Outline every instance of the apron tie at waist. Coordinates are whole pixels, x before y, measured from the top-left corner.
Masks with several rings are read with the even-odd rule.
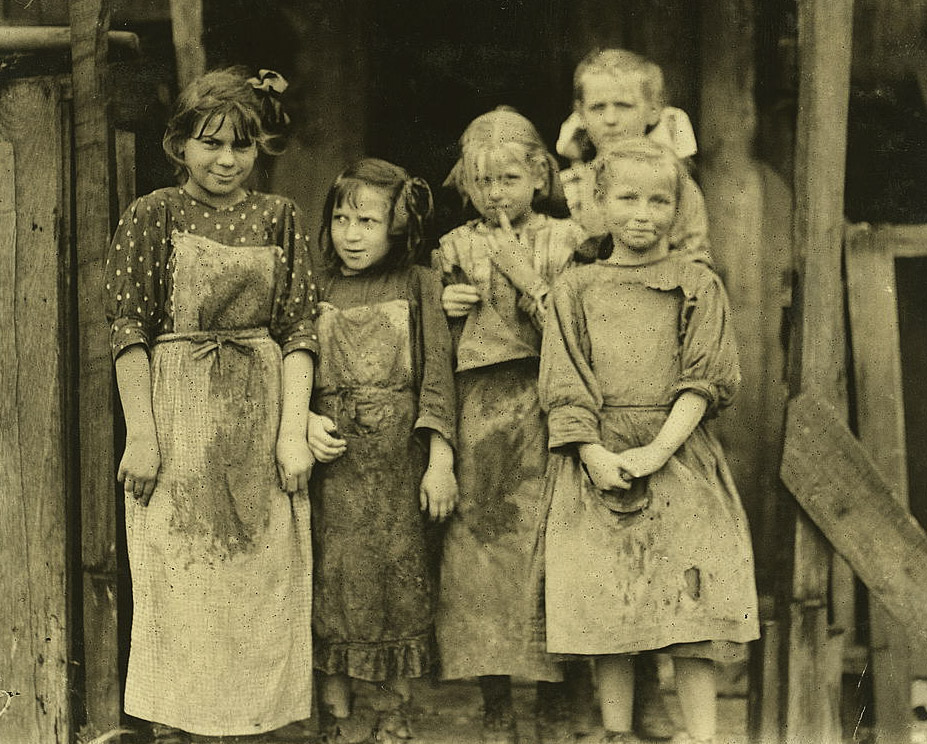
[[[214,351],[219,351],[224,347],[231,348],[245,355],[250,355],[254,353],[253,347],[231,338],[224,337],[217,334],[214,338],[208,340],[196,341],[192,341],[192,354],[193,358],[198,360],[204,358]]]
[[[185,341],[191,343],[193,360],[203,360],[215,352],[213,363],[221,370],[221,350],[227,348],[232,349],[245,356],[250,356],[254,354],[255,348],[244,341],[269,338],[269,331],[265,328],[246,329],[225,331],[199,331],[162,334],[156,337],[155,343],[163,343]]]

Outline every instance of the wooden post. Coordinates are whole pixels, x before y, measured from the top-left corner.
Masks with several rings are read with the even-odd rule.
[[[368,58],[364,40],[356,29],[363,28],[368,9],[363,0],[350,0],[342,3],[313,3],[285,10],[287,18],[302,41],[295,63],[293,86],[287,92],[287,97],[299,98],[307,116],[294,120],[294,136],[290,138],[286,155],[275,159],[269,185],[270,190],[289,195],[305,209],[309,223],[316,230],[321,223],[322,209],[329,186],[339,172],[365,152],[366,143],[367,73]],[[307,166],[312,163],[312,178],[306,178]]]
[[[799,71],[800,75],[794,182],[795,206],[792,240],[802,259],[793,306],[798,321],[793,328],[792,395],[810,387],[819,388],[845,419],[846,413],[845,341],[841,263],[844,218],[843,209],[850,62],[852,43],[852,0],[798,0]],[[827,613],[831,551],[817,529],[802,511],[795,520],[791,607],[786,620],[787,626],[784,729],[786,742],[840,742],[839,719],[830,708],[834,689],[839,690],[841,669],[824,661],[833,658]],[[786,430],[786,447],[792,433]]]
[[[108,98],[106,66],[112,0],[72,0],[70,7],[73,70],[74,136],[76,150],[75,217],[77,258],[80,474],[85,643],[84,671],[88,730],[103,732],[119,727],[121,706],[118,666],[118,643],[116,613],[116,529],[113,427],[113,378],[108,329],[102,309],[103,269],[112,229],[112,186],[110,168],[113,148],[108,117]]]
[[[67,306],[65,285],[61,275],[62,251],[58,210],[63,197],[63,141],[59,81],[53,78],[36,78],[5,85],[0,93],[0,328],[0,506],[0,688],[13,696],[0,723],[0,740],[11,742],[71,743],[73,735],[69,701],[70,620],[69,607],[67,504],[68,498],[65,388],[67,363],[64,344]]]
[[[201,0],[170,0],[171,23],[177,69],[178,86],[182,89],[205,71],[206,57],[203,42],[203,4]]]
[[[860,439],[891,486],[899,503],[908,507],[908,491],[901,361],[894,254],[877,233],[864,226],[854,230],[848,235],[846,256],[849,317],[852,329],[858,430]],[[912,728],[910,647],[905,633],[877,600],[870,601],[870,650],[874,688],[875,728],[878,740],[884,742],[910,741]]]

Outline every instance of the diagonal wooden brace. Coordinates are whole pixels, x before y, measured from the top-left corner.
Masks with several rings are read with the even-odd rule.
[[[809,389],[803,391],[789,402],[784,450],[780,473],[783,482],[832,545],[848,562],[870,591],[908,632],[912,641],[918,644],[927,644],[927,534],[915,519],[896,499],[891,488],[873,463],[868,453],[842,420],[834,407],[819,393]]]

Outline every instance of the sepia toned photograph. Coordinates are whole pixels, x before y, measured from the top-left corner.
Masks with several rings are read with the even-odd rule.
[[[927,0],[0,0],[0,744],[927,744],[927,241]]]

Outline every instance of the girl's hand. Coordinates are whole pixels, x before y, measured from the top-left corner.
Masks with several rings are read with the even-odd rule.
[[[330,463],[343,455],[347,447],[347,441],[338,437],[336,424],[328,417],[310,411],[307,428],[307,442],[310,450],[316,461],[323,463]]]
[[[580,446],[580,456],[588,474],[594,485],[601,490],[626,489],[631,487],[631,473],[622,467],[620,456],[608,450],[600,444],[587,443]]]
[[[442,521],[453,512],[458,500],[458,487],[452,468],[441,465],[430,464],[426,470],[420,485],[420,507],[422,511],[428,511],[430,519],[438,521]]]
[[[314,458],[304,437],[281,432],[277,440],[276,451],[278,476],[281,487],[291,495],[301,491],[305,492],[308,488],[308,481],[314,462]]]
[[[448,317],[456,318],[465,317],[481,299],[478,290],[474,286],[467,284],[451,284],[444,288],[441,298],[442,308]]]
[[[124,483],[125,492],[133,496],[142,506],[146,506],[149,502],[156,484],[161,462],[160,451],[156,437],[131,437],[127,438],[125,450],[118,469],[117,479],[120,483]]]
[[[617,459],[619,467],[633,478],[650,475],[663,467],[669,459],[672,454],[652,444],[639,447],[631,448],[618,454]]]

